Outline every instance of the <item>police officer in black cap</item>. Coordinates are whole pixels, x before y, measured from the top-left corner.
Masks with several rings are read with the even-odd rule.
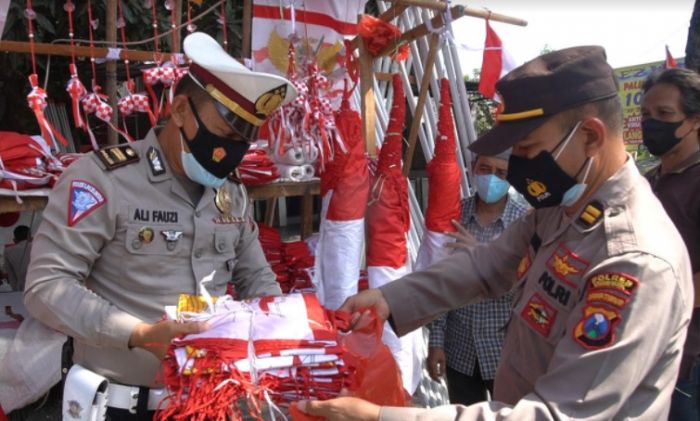
[[[543,55],[512,71],[496,84],[505,106],[496,126],[470,147],[477,154],[495,154],[512,147],[507,179],[536,210],[514,224],[496,241],[457,253],[422,272],[413,273],[379,289],[371,289],[349,298],[340,309],[351,311],[358,320],[367,308],[374,308],[381,317],[388,319],[399,336],[427,323],[444,312],[484,298],[494,298],[515,289],[514,305],[495,381],[494,400],[469,406],[448,406],[431,409],[380,407],[352,397],[298,403],[306,413],[341,420],[451,420],[496,419],[500,420],[625,419],[663,420],[667,417],[693,304],[692,279],[688,255],[675,227],[625,151],[622,136],[622,117],[615,77],[600,46],[571,48]]]

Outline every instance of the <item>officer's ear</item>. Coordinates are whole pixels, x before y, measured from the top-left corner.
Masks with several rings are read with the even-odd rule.
[[[584,150],[587,157],[591,157],[600,153],[604,146],[604,144],[609,133],[609,130],[605,123],[600,119],[596,117],[588,117],[582,121],[579,129],[579,133],[584,136]]]
[[[186,95],[179,94],[181,95],[175,95],[171,104],[171,118],[177,127],[182,128],[185,123],[185,116],[189,111],[190,104]]]

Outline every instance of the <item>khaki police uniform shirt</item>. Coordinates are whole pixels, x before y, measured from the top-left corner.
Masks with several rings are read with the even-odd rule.
[[[127,347],[132,330],[140,322],[155,323],[164,316],[164,306],[176,304],[180,293],[196,294],[200,292],[198,282],[215,270],[214,280],[205,286],[212,295],[224,295],[228,282],[233,282],[240,298],[282,294],[260,246],[257,227],[247,213],[246,193],[243,187],[231,182],[225,184],[231,196],[231,209],[228,214],[216,208],[214,189],[206,188],[198,203],[194,203],[165,160],[155,134],[152,130],[145,139],[131,144],[141,160],[111,170],[93,153],[77,161],[64,172],[52,191],[33,245],[25,295],[25,306],[36,319],[75,338],[74,361],[120,384],[155,386],[160,362],[146,350]]]
[[[512,225],[500,238],[489,244],[456,254],[422,272],[414,273],[381,288],[391,310],[393,321],[399,334],[404,334],[450,310],[486,297],[494,298],[515,287],[514,305],[495,381],[494,401],[468,406],[447,406],[431,409],[383,407],[381,420],[561,420],[565,419],[606,420],[661,420],[667,417],[693,304],[693,290],[689,259],[681,238],[631,159],[597,191],[581,212],[568,219],[560,207],[534,211]]]

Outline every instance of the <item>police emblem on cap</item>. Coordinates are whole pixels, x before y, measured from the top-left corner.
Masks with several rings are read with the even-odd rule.
[[[267,116],[280,106],[286,96],[287,86],[285,85],[281,85],[263,94],[256,100],[255,105],[256,113],[265,116]]]

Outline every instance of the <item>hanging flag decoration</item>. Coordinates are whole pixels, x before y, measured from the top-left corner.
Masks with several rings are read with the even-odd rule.
[[[50,139],[54,148],[58,149],[58,142],[65,146],[69,145],[62,135],[51,123],[44,114],[44,110],[47,106],[47,93],[38,83],[38,77],[36,67],[35,50],[34,41],[35,36],[32,21],[36,18],[36,14],[33,9],[31,0],[27,0],[26,5],[25,16],[27,20],[32,66],[32,73],[29,77],[29,81],[31,86],[31,90],[27,97],[28,104],[34,113],[42,135],[46,139]]]
[[[461,170],[457,161],[456,150],[455,132],[448,79],[444,78],[440,80],[440,106],[439,110],[438,133],[435,143],[435,151],[433,159],[427,165],[429,184],[428,204],[425,219],[426,228],[418,253],[416,264],[416,270],[420,270],[440,260],[449,254],[449,250],[445,245],[454,239],[445,234],[457,231],[450,221],[459,219],[461,211],[461,199],[460,188]]]
[[[488,19],[485,20],[486,30],[486,35],[478,91],[484,96],[488,98],[493,98],[496,96],[495,85],[497,81],[510,71],[517,67],[516,62],[503,46],[501,39],[492,28]]]
[[[118,0],[118,4],[119,18],[117,24],[120,33],[123,49],[125,70],[127,79],[126,84],[126,95],[118,100],[118,106],[119,112],[122,118],[123,132],[128,133],[125,118],[135,112],[147,113],[152,127],[156,125],[156,118],[152,110],[148,96],[144,93],[134,93],[135,87],[135,83],[131,77],[130,62],[128,55],[128,49],[126,33],[126,22],[124,18],[122,0]]]
[[[321,175],[321,190],[322,204],[319,240],[316,249],[315,283],[319,297],[323,305],[330,309],[337,309],[350,296],[357,293],[365,239],[365,214],[369,191],[369,176],[360,114],[350,107],[349,98],[352,91],[347,88],[340,108],[334,115],[339,134],[347,148],[348,152],[337,152]]]
[[[403,176],[401,159],[402,153],[402,141],[405,122],[405,98],[402,83],[399,74],[394,74],[392,81],[394,92],[390,117],[384,141],[380,151],[376,174],[372,186],[367,213],[368,239],[367,250],[367,269],[370,288],[377,288],[403,276],[409,272],[407,233],[410,227],[407,179]],[[423,334],[417,330],[398,338],[387,322],[384,329],[383,340],[390,348],[401,370],[404,388],[410,395],[416,390],[421,378],[422,357],[418,355]]]
[[[77,72],[77,67],[75,57],[74,30],[73,17],[75,6],[71,0],[67,0],[63,7],[68,14],[71,61],[69,65],[70,77],[66,90],[71,98],[71,107],[74,124],[76,128],[85,130],[87,127],[82,115],[80,103],[83,97],[87,94],[87,90],[79,78]]]

